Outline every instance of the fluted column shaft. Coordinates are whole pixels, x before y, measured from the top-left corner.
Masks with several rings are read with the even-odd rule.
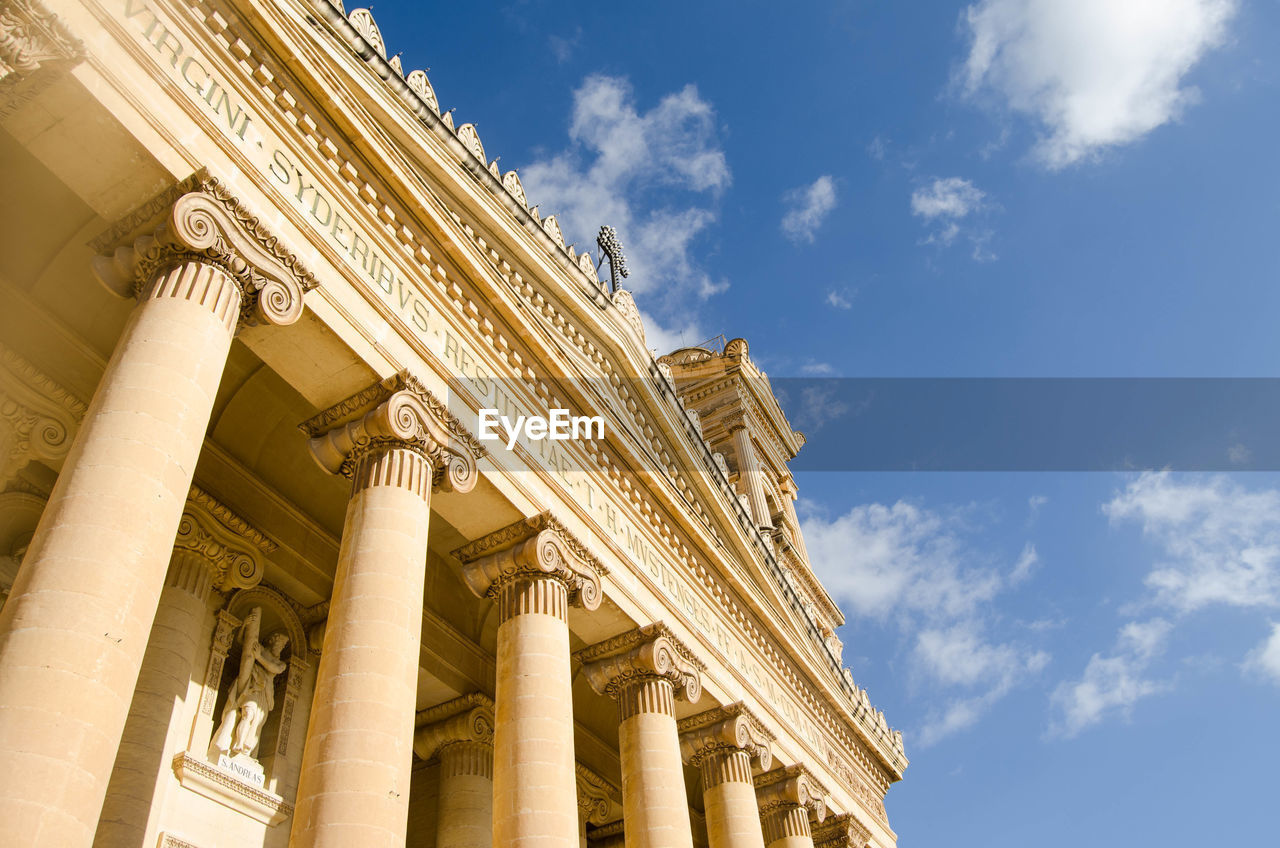
[[[457,742],[441,748],[438,816],[436,845],[442,848],[493,848],[493,745],[487,742]]]
[[[748,429],[744,426],[738,426],[732,433],[739,464],[740,478],[746,486],[749,504],[758,527],[772,526],[772,520],[765,495],[761,472]]]
[[[722,749],[707,754],[701,764],[704,795],[704,807],[710,848],[762,848],[765,844],[752,776],[749,755],[740,749]]]
[[[497,637],[494,750],[495,759],[493,845],[526,848],[577,848],[578,832],[566,585],[554,576],[522,575],[504,581],[498,592],[500,620]]]
[[[353,493],[347,510],[293,818],[291,844],[299,846],[403,846],[406,836],[427,545],[431,467],[420,452],[393,441],[367,450],[353,461]]]
[[[148,640],[175,536],[240,311],[241,291],[221,267],[189,256],[162,266],[152,277],[115,350],[56,483],[9,598],[0,614],[0,820],[14,844],[66,848],[91,844]]]
[[[181,748],[181,728],[173,728],[173,714],[186,698],[203,631],[211,585],[207,560],[199,553],[175,549],[152,628],[94,840],[94,848],[130,848],[155,841],[147,838],[158,783],[167,769],[169,756]]]
[[[809,822],[809,812],[806,807],[797,805],[773,808],[762,815],[762,825],[766,848],[814,848]]]
[[[619,697],[620,722],[619,735],[626,848],[692,848],[692,836],[674,708],[675,695],[673,683],[667,678],[650,677],[638,680],[624,687]]]

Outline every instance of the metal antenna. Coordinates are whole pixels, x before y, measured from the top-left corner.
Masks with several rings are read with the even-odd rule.
[[[629,276],[629,271],[626,264],[626,259],[614,228],[606,225],[601,227],[597,239],[597,243],[602,252],[602,256],[597,265],[597,271],[606,258],[609,260],[611,273],[611,291],[615,292],[620,288],[619,278],[625,278]]]

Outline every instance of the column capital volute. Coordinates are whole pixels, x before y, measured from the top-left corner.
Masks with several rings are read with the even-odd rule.
[[[406,371],[401,371],[329,408],[300,425],[300,429],[310,437],[310,449],[318,464],[328,472],[351,477],[357,459],[366,452],[386,446],[406,447],[423,455],[432,468],[432,482],[436,489],[466,493],[474,487],[477,477],[477,460],[486,453],[481,444],[448,409],[446,405]]]
[[[265,572],[265,555],[278,549],[275,543],[211,495],[196,486],[191,486],[173,545],[176,552],[189,552],[204,560],[214,588],[224,592],[252,588],[260,583]]]
[[[747,429],[747,421],[744,413],[739,412],[727,416],[721,419],[721,422],[727,432],[732,434],[738,431]]]
[[[815,848],[866,848],[870,843],[871,831],[851,813],[847,812],[828,817],[826,821],[815,827],[811,821],[812,836]]]
[[[417,714],[413,745],[414,753],[423,760],[430,760],[448,745],[465,742],[492,743],[495,721],[493,700],[481,693],[471,693],[421,711]]]
[[[627,685],[647,679],[662,678],[670,681],[678,698],[682,697],[690,703],[696,703],[701,695],[701,673],[707,666],[663,623],[657,621],[595,644],[575,654],[574,658],[580,662],[589,683],[598,694],[606,694],[616,700]]]
[[[751,760],[758,760],[761,770],[768,770],[772,762],[772,743],[776,737],[742,701],[726,706],[718,707],[681,720],[677,723],[682,756],[689,765],[698,766],[708,755],[721,751],[743,751]]]
[[[292,325],[302,314],[304,294],[318,285],[318,279],[275,233],[219,180],[203,169],[127,215],[90,245],[100,253],[93,266],[100,280],[112,291],[124,297],[139,296],[155,273],[186,259],[218,266],[235,281],[243,296],[241,322],[251,324]],[[159,216],[159,225],[141,235],[134,235]]]
[[[595,825],[602,825],[608,822],[614,800],[619,798],[619,793],[616,787],[591,770],[579,763],[575,763],[576,783],[578,807],[586,822]]]
[[[758,806],[762,815],[773,811],[804,807],[808,809],[810,817],[821,823],[825,819],[827,806],[827,790],[803,764],[796,764],[791,766],[775,769],[756,775],[754,779]]]
[[[602,599],[601,576],[608,573],[607,568],[562,524],[547,511],[517,522],[459,548],[452,553],[463,565],[463,576],[470,589],[479,597],[496,597],[503,583],[528,577],[552,577],[565,583],[571,600],[588,610],[597,609]]]

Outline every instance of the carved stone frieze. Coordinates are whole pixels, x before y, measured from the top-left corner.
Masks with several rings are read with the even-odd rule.
[[[302,314],[304,294],[319,285],[316,277],[291,250],[217,178],[201,172],[181,184],[189,190],[169,204],[157,229],[126,244],[109,244],[106,235],[93,243],[101,249],[93,268],[104,285],[121,297],[138,296],[154,274],[190,256],[221,268],[238,284],[243,298],[241,320],[245,324],[269,323],[288,326]],[[154,206],[164,203],[165,193],[136,210],[112,228],[111,233],[131,232],[154,214]]]
[[[481,597],[495,597],[502,583],[523,575],[551,575],[565,583],[571,600],[588,610],[596,610],[602,598],[601,576],[607,573],[605,566],[548,511],[515,523],[455,550],[452,555],[463,563],[463,576],[472,592]]]
[[[481,444],[448,409],[446,405],[406,371],[401,371],[339,403],[300,425],[300,429],[309,436],[312,455],[325,471],[350,477],[356,460],[364,453],[387,444],[403,445],[422,454],[431,465],[433,486],[439,490],[469,492],[477,480],[476,461],[486,453]]]
[[[583,671],[595,692],[617,699],[627,684],[649,678],[664,678],[670,680],[677,695],[694,704],[701,696],[701,673],[707,666],[664,624],[659,622],[640,627],[594,645],[575,654],[575,658],[583,664]]]
[[[812,837],[815,848],[867,848],[870,842],[871,834],[869,829],[865,826],[851,813],[842,813],[831,817],[817,826],[812,826]]]
[[[765,772],[754,778],[758,806],[762,814],[778,809],[807,807],[810,817],[820,822],[825,819],[827,806],[827,790],[805,765],[798,764]]]
[[[448,745],[465,742],[492,743],[494,727],[494,706],[492,700],[482,693],[471,693],[418,712],[413,747],[415,754],[423,760],[430,760]]]
[[[758,760],[761,770],[767,770],[772,763],[772,743],[776,737],[744,703],[739,702],[726,706],[720,707],[683,719],[678,724],[682,756],[689,765],[698,766],[707,755],[720,750],[742,750],[753,760]]]
[[[3,0],[0,4],[0,84],[10,83],[14,79],[30,76],[48,63],[78,59],[84,55],[84,46],[53,13],[34,0]]]
[[[79,422],[85,414],[87,406],[12,350],[0,343],[0,489],[6,488],[32,459],[55,463],[67,454]]]

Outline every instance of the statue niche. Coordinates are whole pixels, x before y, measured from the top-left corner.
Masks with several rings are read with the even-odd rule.
[[[262,768],[257,759],[259,745],[265,724],[276,704],[276,677],[288,669],[288,660],[282,656],[291,641],[283,630],[272,631],[263,642],[259,637],[263,608],[254,606],[241,625],[242,645],[239,667],[226,690],[226,697],[221,713],[221,721],[210,744],[209,759],[240,772],[243,767],[261,774]]]

